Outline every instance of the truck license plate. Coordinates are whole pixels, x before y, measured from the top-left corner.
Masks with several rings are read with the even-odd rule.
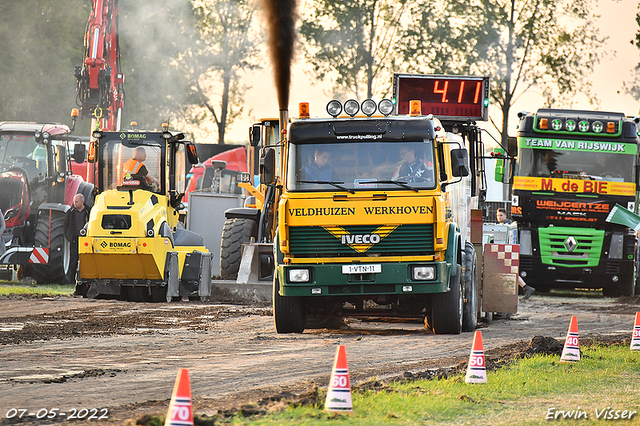
[[[376,273],[381,273],[381,264],[357,264],[353,265],[342,265],[342,274],[353,274]]]

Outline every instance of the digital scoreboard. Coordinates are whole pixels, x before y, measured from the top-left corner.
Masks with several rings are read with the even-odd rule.
[[[422,115],[432,114],[441,120],[462,122],[479,120],[484,121],[488,120],[489,87],[489,77],[471,76],[436,75],[394,74],[393,87],[393,98],[397,115],[409,114],[410,101],[421,100]]]

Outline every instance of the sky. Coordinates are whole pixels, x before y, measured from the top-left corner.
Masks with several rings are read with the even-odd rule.
[[[593,87],[601,102],[598,108],[577,96],[573,108],[590,110],[595,109],[624,113],[630,116],[640,115],[640,102],[625,94],[622,88],[623,82],[631,80],[634,68],[640,61],[640,50],[630,43],[638,29],[635,19],[638,8],[638,0],[600,0],[595,13],[601,16],[598,21],[600,28],[600,36],[609,37],[604,47],[606,54],[592,76]],[[259,118],[278,117],[278,106],[270,67],[266,65],[262,70],[246,75],[246,82],[253,87],[246,93],[245,114],[237,120],[227,134],[227,143],[242,143],[248,140],[248,128]],[[326,117],[325,106],[331,99],[331,85],[317,84],[309,73],[310,67],[302,60],[300,51],[292,71],[291,94],[289,108],[291,116],[297,115],[298,102],[310,102],[311,116]],[[511,110],[509,134],[515,136],[518,112],[525,110],[530,112],[544,106],[541,95],[534,90],[520,97]],[[489,114],[496,120],[500,121],[501,114],[498,107],[490,105]],[[265,51],[265,64],[268,64],[268,57]],[[497,132],[492,132],[497,138]]]

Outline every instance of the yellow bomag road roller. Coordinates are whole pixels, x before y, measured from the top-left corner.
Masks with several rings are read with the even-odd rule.
[[[184,206],[180,203],[186,187],[186,160],[193,164],[198,162],[195,144],[184,140],[184,133],[173,134],[163,125],[163,132],[121,131],[117,132],[93,131],[94,141],[89,151],[89,158],[97,162],[95,181],[98,192],[89,220],[79,239],[79,276],[76,292],[90,298],[113,298],[132,301],[163,302],[178,298],[203,298],[210,295],[211,283],[211,255],[205,247],[201,236],[184,228],[180,222],[178,211]]]

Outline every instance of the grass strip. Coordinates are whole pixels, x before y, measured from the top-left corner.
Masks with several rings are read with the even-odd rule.
[[[292,403],[280,411],[257,416],[243,416],[243,411],[230,418],[199,418],[199,424],[262,425],[394,425],[420,425],[431,424],[454,425],[536,425],[551,421],[566,424],[578,422],[582,425],[601,424],[640,424],[640,402],[637,397],[637,385],[640,381],[640,352],[630,351],[627,345],[601,346],[582,347],[581,361],[571,364],[559,363],[559,356],[540,355],[519,359],[495,371],[488,371],[486,384],[465,384],[463,374],[450,375],[446,378],[395,381],[374,389],[365,385],[352,389],[353,414],[323,412],[325,390],[320,392],[315,404],[294,407]]]
[[[23,284],[7,281],[0,281],[0,296],[8,296],[12,294],[21,295],[46,296],[54,296],[69,295],[73,293],[75,288],[73,285],[63,285],[59,284],[41,285],[36,284],[32,285],[28,284]]]

